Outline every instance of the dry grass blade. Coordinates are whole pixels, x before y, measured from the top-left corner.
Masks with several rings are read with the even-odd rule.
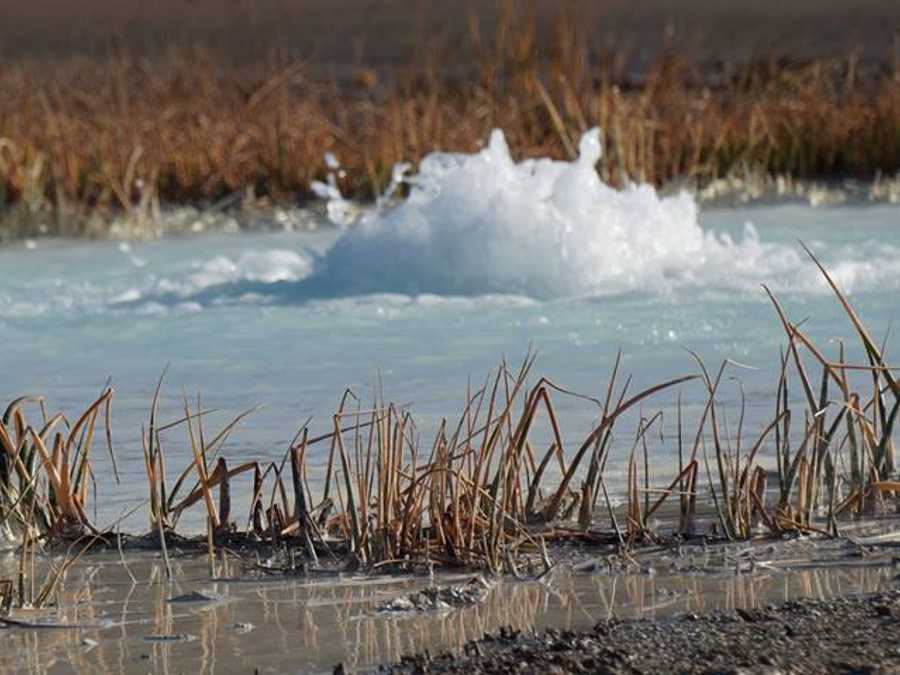
[[[869,357],[873,365],[879,367],[882,375],[887,381],[896,397],[900,397],[900,386],[894,378],[889,367],[885,363],[878,345],[870,336],[864,325],[851,305],[828,272],[806,245],[801,240],[799,243],[820,271],[847,314],[861,339]]]
[[[572,459],[560,485],[544,512],[543,517],[546,523],[555,519],[558,513],[561,502],[580,464],[597,439],[601,437],[615,422],[618,417],[637,404],[653,395],[665,390],[696,379],[698,376],[693,375],[676,378],[648,388],[633,396],[625,402],[618,405],[610,412],[604,414],[598,427],[583,443]]]

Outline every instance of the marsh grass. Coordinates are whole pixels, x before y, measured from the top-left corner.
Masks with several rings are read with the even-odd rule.
[[[239,68],[199,49],[181,49],[148,60],[120,51],[92,59],[58,57],[46,62],[12,61],[0,62],[0,212],[5,213],[0,239],[43,234],[100,236],[110,232],[110,214],[124,215],[132,236],[154,236],[160,202],[211,205],[289,201],[310,197],[309,184],[327,173],[323,153],[335,152],[345,168],[341,189],[357,197],[374,198],[387,187],[394,163],[417,160],[434,149],[473,152],[495,127],[502,128],[520,156],[573,157],[579,135],[592,125],[602,128],[605,153],[597,171],[613,185],[640,179],[660,186],[675,181],[698,185],[725,176],[866,177],[895,174],[900,167],[900,60],[892,53],[874,63],[862,63],[853,51],[839,57],[802,62],[764,55],[740,64],[697,64],[667,52],[650,67],[636,71],[626,51],[607,53],[588,43],[575,20],[562,10],[551,30],[510,9],[488,35],[475,17],[467,43],[449,50],[440,45],[422,49],[410,62],[380,73],[361,63],[357,73],[339,78],[311,64],[277,55]]]
[[[49,417],[42,397],[27,396],[16,399],[7,408],[0,422],[0,532],[26,540],[40,538],[75,540],[90,534],[97,534],[86,511],[95,478],[92,471],[91,454],[101,415],[105,420],[105,436],[113,468],[115,461],[110,425],[110,413],[113,390],[107,386],[98,398],[72,423],[60,412]],[[35,426],[26,417],[25,406],[36,407],[40,414]]]
[[[770,421],[755,434],[745,428],[746,401],[734,374],[745,366],[727,361],[712,370],[696,354],[697,371],[636,391],[616,358],[600,399],[576,394],[543,377],[530,383],[535,357],[530,353],[517,368],[504,362],[481,386],[468,391],[459,417],[441,421],[431,442],[424,444],[411,412],[378,396],[368,405],[346,390],[326,432],[314,435],[307,421],[278,461],[232,463],[223,452],[226,441],[251,408],[211,433],[202,400],[183,397],[183,416],[164,424],[157,416],[165,374],[159,380],[142,437],[148,490],[149,535],[141,540],[159,545],[168,563],[167,541],[178,540],[176,525],[187,509],[204,509],[211,575],[217,568],[217,552],[228,566],[228,549],[264,546],[280,561],[254,565],[268,573],[308,573],[346,564],[369,571],[462,566],[518,576],[524,568],[550,570],[552,544],[577,541],[605,546],[624,555],[644,543],[705,536],[741,540],[797,532],[839,537],[841,521],[888,515],[900,508],[894,437],[900,406],[900,384],[879,347],[825,268],[807,251],[849,319],[864,355],[863,363],[848,363],[843,342],[826,350],[815,344],[772,294],[768,293],[785,335]],[[118,528],[98,528],[86,511],[94,479],[90,450],[103,418],[112,467],[116,466],[109,428],[112,389],[107,387],[76,420],[48,413],[41,397],[15,399],[0,420],[0,526],[7,541],[19,542],[19,579],[0,583],[0,605],[45,603],[66,569],[98,542],[122,548]],[[594,409],[594,425],[577,443],[557,412],[563,399],[574,399]],[[67,553],[38,587],[34,574],[37,551],[62,547]],[[704,403],[691,420],[683,412],[682,389],[699,386]],[[624,490],[609,493],[610,458],[628,469]],[[667,477],[650,465],[651,446],[654,458],[677,457],[677,468]],[[247,513],[235,514],[231,497],[240,484],[249,490]],[[167,465],[167,449],[177,444],[186,464],[175,469]],[[739,387],[739,405],[722,404],[725,385]],[[674,409],[662,402],[675,394],[675,433],[664,417]],[[316,457],[315,480],[309,480],[309,464]]]

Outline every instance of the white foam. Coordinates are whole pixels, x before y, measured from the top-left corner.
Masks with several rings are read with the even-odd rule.
[[[192,296],[211,288],[245,282],[268,284],[287,281],[297,281],[309,275],[312,270],[312,262],[308,256],[291,250],[272,249],[262,251],[250,250],[233,259],[221,254],[205,261],[195,263],[192,270],[184,274],[160,278],[155,287],[155,294],[169,294],[184,298]]]
[[[566,162],[543,159],[514,162],[501,131],[494,131],[486,148],[474,154],[432,153],[421,162],[418,175],[405,179],[411,188],[408,198],[392,208],[381,208],[364,215],[357,226],[348,230],[317,265],[313,280],[335,295],[387,292],[444,295],[518,294],[540,299],[621,294],[635,291],[670,292],[683,288],[755,290],[762,281],[791,290],[824,290],[824,286],[796,246],[763,242],[749,223],[739,239],[704,231],[698,223],[698,205],[688,193],[663,198],[649,185],[631,185],[619,191],[603,183],[594,168],[602,153],[597,129],[581,137],[578,160]],[[847,261],[837,271],[838,277],[851,283],[883,275],[879,262]],[[882,262],[897,270],[889,255]]]
[[[244,233],[240,237],[170,238],[147,244],[65,246],[42,240],[38,250],[0,249],[0,318],[21,318],[113,312],[186,313],[223,305],[305,303],[322,312],[376,312],[388,316],[435,307],[482,308],[527,306],[537,301],[631,294],[651,302],[760,298],[759,284],[766,283],[781,295],[819,295],[830,291],[793,237],[799,235],[808,242],[845,292],[893,292],[900,287],[900,242],[896,232],[897,207],[767,207],[706,213],[700,226],[697,204],[688,193],[663,198],[647,184],[616,189],[601,182],[594,167],[601,154],[598,132],[589,132],[581,139],[579,159],[569,162],[540,159],[515,163],[499,130],[485,148],[473,154],[434,153],[423,159],[416,174],[406,164],[395,167],[388,192],[367,212],[341,197],[335,173],[318,187],[338,228],[319,234]],[[395,195],[404,184],[410,192],[404,200]]]

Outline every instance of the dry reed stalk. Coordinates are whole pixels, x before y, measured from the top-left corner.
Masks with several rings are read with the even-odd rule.
[[[0,617],[9,615],[14,601],[13,588],[13,583],[10,579],[0,580]]]
[[[48,416],[42,399],[38,397],[20,397],[8,406],[0,424],[0,533],[29,540],[38,536],[54,540],[74,540],[94,530],[85,510],[92,478],[90,455],[97,422],[104,410],[108,411],[113,392],[107,386],[99,397],[69,428],[65,435],[57,428],[67,421],[59,414]],[[38,430],[27,421],[23,408],[30,403],[39,406],[42,421]],[[110,443],[110,456],[115,457]],[[107,427],[107,440],[111,434]]]

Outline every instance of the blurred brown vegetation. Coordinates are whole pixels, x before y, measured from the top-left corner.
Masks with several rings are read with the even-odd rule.
[[[607,181],[644,180],[660,185],[679,179],[697,183],[734,174],[791,175],[797,177],[871,177],[900,170],[900,48],[874,63],[851,52],[831,59],[785,60],[770,54],[741,64],[693,63],[673,52],[664,52],[650,68],[636,73],[624,53],[599,54],[564,11],[558,15],[550,40],[537,40],[535,17],[509,12],[486,32],[474,18],[459,62],[447,50],[425,49],[408,64],[387,73],[361,66],[350,76],[328,76],[277,54],[253,64],[227,65],[207,50],[179,48],[154,57],[138,57],[121,48],[103,57],[56,57],[38,62],[20,58],[0,63],[0,210],[26,206],[30,211],[104,211],[129,208],[149,195],[164,202],[208,203],[250,190],[257,197],[283,201],[307,198],[310,181],[325,174],[324,152],[335,152],[346,171],[341,188],[358,197],[372,197],[385,187],[394,162],[414,160],[433,150],[473,151],[494,127],[502,128],[519,156],[572,157],[580,133],[595,124],[602,128],[605,152],[599,170]]]

